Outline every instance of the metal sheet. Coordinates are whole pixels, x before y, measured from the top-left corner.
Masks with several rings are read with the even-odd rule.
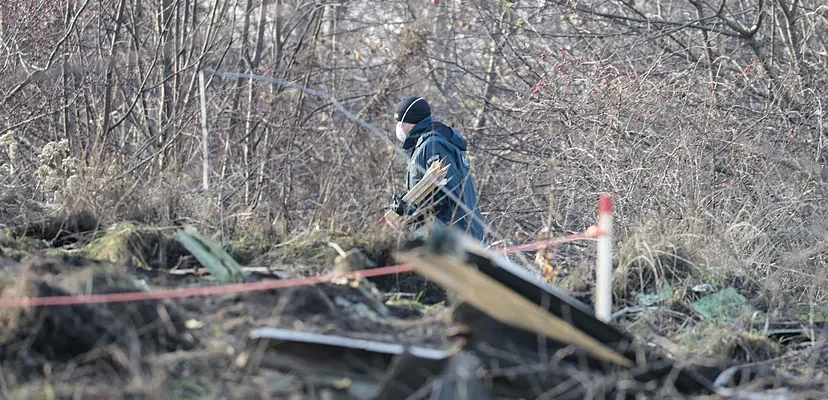
[[[364,350],[370,352],[392,355],[399,355],[407,352],[416,357],[426,359],[437,360],[446,358],[450,355],[444,350],[413,346],[406,346],[402,344],[376,341],[340,336],[267,327],[263,327],[254,330],[248,335],[252,339],[263,339],[325,345],[353,349]]]
[[[332,335],[267,327],[252,330],[249,335],[247,366],[252,369],[263,367],[289,371],[303,377],[307,380],[331,386],[336,383],[348,382],[339,390],[345,390],[352,398],[394,400],[409,395],[434,376],[441,374],[445,362],[451,355],[452,351]]]

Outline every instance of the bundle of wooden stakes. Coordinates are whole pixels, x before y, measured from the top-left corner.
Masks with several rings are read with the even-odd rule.
[[[422,179],[409,191],[403,196],[402,200],[407,204],[420,204],[441,185],[445,184],[444,180],[450,166],[445,164],[444,160],[437,160],[430,165]],[[394,210],[388,210],[384,216],[384,221],[393,228],[401,228],[405,226],[405,218],[396,213]]]

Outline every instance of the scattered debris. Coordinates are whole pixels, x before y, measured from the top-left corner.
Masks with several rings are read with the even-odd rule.
[[[637,302],[643,306],[648,307],[661,303],[669,299],[673,296],[674,292],[672,286],[666,283],[659,292],[650,294],[638,293],[636,297]]]
[[[696,293],[705,293],[714,289],[713,288],[710,284],[706,284],[702,284],[696,285],[692,287],[692,291]]]
[[[720,358],[699,360],[665,338],[641,341],[614,326],[597,321],[591,308],[560,291],[535,274],[453,231],[436,229],[428,239],[410,242],[395,258],[416,266],[418,274],[343,279],[332,283],[274,291],[192,299],[10,309],[0,309],[0,361],[4,366],[4,378],[16,382],[40,378],[50,383],[80,379],[109,383],[96,388],[104,399],[117,392],[152,397],[156,389],[141,387],[117,388],[139,374],[149,382],[158,382],[190,397],[255,398],[283,398],[305,392],[312,398],[394,400],[409,398],[451,399],[562,398],[683,398],[689,396],[747,398],[796,398],[792,393],[826,387],[813,379],[813,365],[824,363],[823,327],[798,321],[782,325],[753,318],[747,334],[721,335],[709,343]],[[290,272],[273,270],[271,264],[242,268],[213,241],[182,231],[167,240],[188,255],[187,243],[202,266],[156,270],[152,265],[169,256],[168,247],[140,246],[133,231],[123,224],[119,244],[138,244],[129,254],[143,254],[151,269],[129,270],[117,256],[115,262],[93,262],[84,250],[57,257],[23,259],[0,256],[0,293],[4,298],[24,296],[77,295],[142,291],[163,287],[169,276],[176,286],[195,283],[184,276],[210,274],[209,278],[236,281],[250,277],[277,279],[292,277]],[[670,312],[692,321],[692,309],[707,321],[745,323],[738,316],[756,316],[735,287],[716,292],[711,287],[695,288],[693,308],[669,301],[682,291],[653,278],[635,297],[637,303],[618,311],[614,318],[635,313],[635,318]],[[428,291],[414,286],[402,293],[388,294],[382,279],[399,282],[409,277],[451,290],[459,301],[446,310],[444,305],[427,306]],[[374,249],[345,251],[337,248],[334,272],[374,267]],[[786,365],[802,365],[799,380],[770,368],[787,357]],[[208,383],[218,380],[233,387],[231,392],[212,393]],[[54,386],[58,398],[70,397],[72,385]],[[314,242],[324,248],[332,239]]]
[[[723,290],[704,297],[690,304],[691,308],[710,322],[719,323],[728,322],[742,315],[748,307],[747,299],[736,291],[736,289],[730,287]]]
[[[326,382],[358,399],[382,399],[397,400],[399,395],[408,396],[426,381],[415,379],[418,368],[438,373],[450,355],[451,351],[385,342],[270,328],[261,328],[250,332],[246,362],[248,372],[260,367],[289,370],[320,382]],[[418,381],[410,392],[404,394],[404,389],[385,375],[390,370],[389,376]]]
[[[600,398],[655,392],[670,387],[683,394],[712,394],[714,379],[723,368],[715,366],[680,365],[662,354],[637,342],[634,338],[596,319],[588,307],[560,292],[507,259],[452,231],[437,229],[426,243],[416,242],[396,256],[402,261],[414,265],[418,272],[456,293],[461,302],[452,309],[453,333],[446,338],[453,344],[449,349],[413,347],[397,343],[367,342],[332,336],[264,329],[251,332],[246,365],[250,368],[269,366],[296,372],[316,382],[328,382],[330,386],[347,378],[350,383],[340,385],[353,397],[361,399],[395,399],[418,395],[438,399],[457,398],[458,393],[474,393],[473,398],[507,397],[532,398],[554,392],[554,398],[581,398],[588,393]]]
[[[632,362],[575,326],[563,320],[564,316],[547,312],[529,299],[514,292],[503,281],[497,282],[485,273],[465,263],[466,255],[461,253],[461,244],[453,237],[440,237],[449,243],[432,243],[432,247],[424,247],[399,255],[402,261],[414,265],[417,271],[458,294],[464,301],[502,323],[540,335],[558,340],[566,345],[575,345],[598,359],[627,367],[632,366]],[[482,269],[480,263],[475,263],[477,267]],[[562,301],[558,298],[550,301]]]

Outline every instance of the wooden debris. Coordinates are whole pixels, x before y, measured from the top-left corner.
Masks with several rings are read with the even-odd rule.
[[[485,400],[495,395],[509,397],[513,390],[504,378],[488,376],[480,359],[470,352],[462,349],[463,341],[459,339],[454,346],[440,349],[314,333],[264,327],[252,331],[249,335],[247,348],[238,358],[242,363],[238,365],[251,373],[260,368],[265,368],[291,372],[300,375],[304,381],[335,388],[347,394],[347,398],[371,400],[396,400],[412,398],[455,399],[465,398],[479,400]],[[455,396],[464,392],[471,395]]]
[[[451,165],[446,165],[443,160],[439,160],[432,163],[421,180],[407,193],[403,197],[403,201],[407,204],[420,204],[440,186],[445,185],[444,181]],[[390,210],[385,213],[383,220],[390,226],[399,229],[403,228],[406,224],[407,220],[413,219],[417,215],[405,217],[398,215],[394,210]]]
[[[496,398],[670,398],[716,394],[744,398],[766,398],[781,380],[778,374],[763,368],[728,368],[717,359],[690,360],[685,355],[678,359],[670,357],[621,330],[597,319],[591,308],[565,294],[502,255],[484,247],[477,241],[450,228],[436,228],[428,239],[409,242],[406,250],[395,255],[398,260],[415,266],[419,273],[457,293],[461,302],[453,306],[451,317],[454,327],[445,337],[455,344],[447,350],[268,328],[259,329],[250,336],[250,345],[243,358],[248,367],[267,367],[288,370],[299,375],[310,385],[321,384],[346,393],[352,398],[371,400],[395,400],[405,398],[428,398],[437,400],[459,398],[483,399]],[[748,393],[728,386],[743,385],[747,381],[766,394]],[[793,329],[783,329],[780,333],[787,334]]]

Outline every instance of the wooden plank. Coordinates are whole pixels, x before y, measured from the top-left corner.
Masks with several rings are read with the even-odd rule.
[[[624,356],[535,304],[471,267],[452,258],[427,252],[420,248],[397,254],[396,258],[401,262],[413,265],[418,272],[444,287],[457,293],[461,298],[502,323],[539,334],[563,343],[577,346],[594,357],[626,367],[633,367],[633,363]]]

